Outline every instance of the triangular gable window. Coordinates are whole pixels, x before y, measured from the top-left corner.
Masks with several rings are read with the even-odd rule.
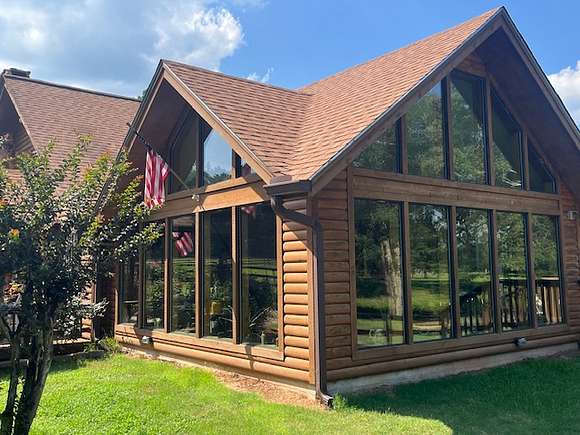
[[[554,178],[543,159],[540,156],[535,150],[532,143],[528,141],[529,180],[530,190],[539,192],[552,193],[556,193],[556,187]]]
[[[242,161],[219,132],[214,129],[202,118],[196,112],[190,111],[176,123],[170,149],[170,166],[176,174],[171,174],[169,182],[169,191],[173,193],[216,183],[240,176],[246,175],[253,172],[247,163]]]

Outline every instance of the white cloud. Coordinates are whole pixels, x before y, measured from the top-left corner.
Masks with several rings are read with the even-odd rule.
[[[257,72],[253,72],[247,76],[247,79],[263,83],[265,83],[269,82],[271,75],[274,70],[274,68],[273,67],[269,67],[264,75],[260,76]]]
[[[146,87],[160,58],[166,58],[218,70],[223,60],[234,53],[243,43],[243,28],[238,18],[225,6],[224,0],[127,0],[116,2],[101,0],[61,0],[57,2],[42,0],[2,0],[0,10],[0,67],[26,67],[32,70],[32,77],[69,84],[81,84],[90,88],[136,96]],[[251,7],[254,0],[239,0]]]
[[[557,73],[549,75],[548,77],[554,87],[566,105],[576,123],[580,126],[580,60],[578,60],[575,67],[568,66]]]

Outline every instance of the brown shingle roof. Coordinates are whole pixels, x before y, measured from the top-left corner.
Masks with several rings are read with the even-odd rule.
[[[348,144],[391,106],[410,91],[500,10],[494,9],[455,27],[436,34],[405,47],[339,73],[297,90],[290,90],[233,77],[170,61],[163,61],[164,66],[168,68],[220,118],[260,161],[275,175],[290,175],[295,179],[309,179],[340,150]]]
[[[108,153],[114,156],[118,153],[128,130],[126,123],[131,122],[139,106],[139,100],[106,94],[5,74],[4,78],[6,90],[11,98],[32,142],[34,148],[38,150],[44,148],[52,139],[56,144],[51,160],[56,166],[70,152],[80,136],[90,135],[93,141],[84,158],[83,164],[93,163],[101,154]]]

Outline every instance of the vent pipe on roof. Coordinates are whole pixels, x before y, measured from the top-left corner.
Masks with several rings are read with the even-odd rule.
[[[28,71],[16,68],[7,68],[9,69],[4,69],[2,75],[9,75],[21,77],[30,78],[31,71]]]

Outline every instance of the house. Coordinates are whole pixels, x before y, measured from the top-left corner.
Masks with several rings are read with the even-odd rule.
[[[165,226],[164,238],[137,257],[123,262],[117,275],[115,336],[125,346],[160,356],[217,365],[315,390],[322,399],[335,392],[479,368],[578,347],[580,335],[580,294],[579,279],[580,133],[504,8],[495,9],[461,24],[297,90],[284,89],[170,61],[161,61],[133,123],[172,167],[166,204],[151,217]],[[132,133],[125,140],[132,162],[143,169],[146,149]]]
[[[51,155],[51,164],[56,168],[79,142],[79,137],[88,137],[92,140],[83,158],[82,166],[93,163],[103,154],[117,155],[128,130],[127,123],[132,120],[139,106],[139,100],[32,79],[29,72],[12,68],[4,70],[0,76],[0,135],[8,138],[8,149],[2,151],[0,157],[9,158],[19,154],[41,150],[53,141],[55,148]],[[9,176],[16,180],[22,179],[17,170],[9,167]],[[113,323],[114,308],[111,304],[105,324]],[[85,326],[85,335],[89,334],[91,324],[87,322]],[[100,299],[102,295],[89,293],[88,297]],[[94,325],[99,329],[101,325]]]

